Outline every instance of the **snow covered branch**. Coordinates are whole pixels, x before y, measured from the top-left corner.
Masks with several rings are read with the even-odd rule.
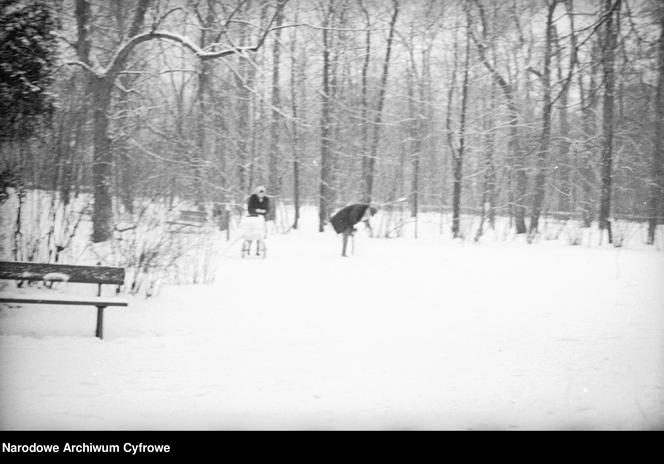
[[[246,52],[255,52],[262,46],[268,34],[273,30],[271,27],[275,19],[288,1],[285,0],[278,3],[275,12],[262,35],[256,44],[252,46],[242,47],[232,47],[220,50],[210,50],[201,48],[193,41],[189,38],[173,32],[167,31],[152,30],[144,33],[135,35],[119,48],[102,75],[106,77],[114,78],[120,71],[134,47],[141,43],[152,40],[165,40],[179,44],[189,50],[200,59],[204,61],[223,57],[235,54],[242,54]]]
[[[76,60],[74,61],[68,61],[64,63],[64,65],[69,66],[78,66],[98,77],[100,77],[100,72],[95,70],[89,65],[81,61]]]

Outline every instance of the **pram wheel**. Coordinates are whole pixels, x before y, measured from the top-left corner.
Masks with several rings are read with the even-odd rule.
[[[256,251],[257,256],[261,256],[264,260],[266,257],[266,253],[267,249],[266,248],[265,241],[263,240],[258,240],[257,243],[257,253]]]
[[[241,257],[244,258],[250,254],[251,245],[251,241],[249,240],[244,240],[242,246],[241,253]]]

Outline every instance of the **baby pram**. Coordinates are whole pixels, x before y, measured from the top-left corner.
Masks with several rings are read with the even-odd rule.
[[[242,243],[242,258],[250,255],[252,242],[256,242],[256,255],[265,258],[266,256],[266,243],[265,245],[266,231],[265,220],[263,216],[249,216],[243,218],[240,227]]]

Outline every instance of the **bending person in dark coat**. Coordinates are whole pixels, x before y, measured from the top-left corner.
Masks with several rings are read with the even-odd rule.
[[[342,256],[347,257],[346,252],[348,237],[353,235],[355,228],[354,226],[361,221],[365,221],[370,228],[369,219],[376,214],[377,209],[367,204],[352,204],[354,205],[347,206],[338,211],[330,220],[331,223],[334,229],[337,234],[343,234],[342,249]]]

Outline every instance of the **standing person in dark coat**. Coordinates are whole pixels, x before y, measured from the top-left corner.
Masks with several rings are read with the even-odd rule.
[[[267,196],[265,187],[259,186],[249,198],[247,206],[248,214],[251,217],[262,217],[263,229],[263,236],[265,240],[267,237],[267,226],[266,221],[270,206],[269,198]],[[260,255],[261,248],[265,251],[265,245],[263,240],[258,240],[257,243],[256,255]],[[250,252],[251,241],[249,242],[247,251]]]
[[[348,237],[353,235],[355,231],[355,225],[364,220],[370,228],[369,219],[376,214],[377,209],[367,204],[354,204],[345,207],[340,210],[332,217],[330,221],[334,229],[337,234],[343,234],[342,249],[342,256],[347,257],[346,252]]]
[[[262,216],[265,218],[269,210],[269,199],[266,195],[266,191],[265,187],[261,186],[256,188],[254,193],[249,197],[248,204],[248,212],[249,216]]]

